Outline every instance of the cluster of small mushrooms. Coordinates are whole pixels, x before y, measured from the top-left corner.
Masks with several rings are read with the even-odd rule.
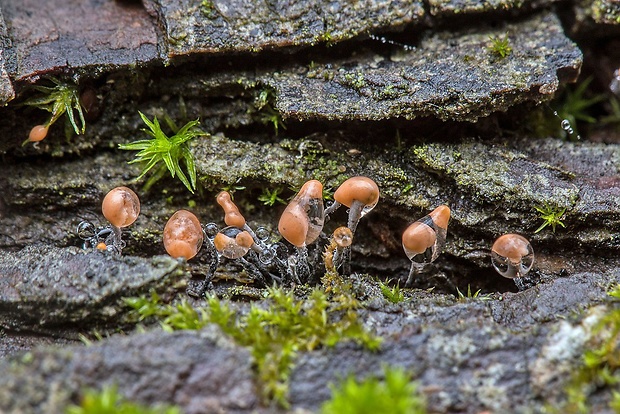
[[[331,236],[323,257],[326,269],[350,274],[351,246],[359,220],[376,206],[379,199],[379,189],[376,183],[368,177],[356,176],[345,181],[334,193],[334,200],[326,209],[323,200],[323,184],[316,180],[307,181],[283,211],[278,224],[278,232],[294,249],[291,255],[286,244],[280,241],[271,242],[270,231],[262,227],[252,230],[227,191],[217,194],[217,203],[223,208],[225,227],[220,229],[215,222],[203,226],[195,215],[187,210],[179,210],[168,219],[163,232],[163,244],[169,256],[191,260],[204,247],[209,253],[210,260],[209,271],[204,280],[196,289],[189,289],[188,293],[199,296],[204,295],[222,259],[234,260],[240,263],[254,282],[261,285],[307,283],[313,281],[315,261],[309,260],[308,247],[322,236],[324,225],[338,208],[344,205],[348,208],[347,226],[338,227]],[[99,229],[89,222],[80,223],[77,230],[79,237],[84,240],[84,247],[120,254],[124,246],[121,229],[132,224],[140,213],[140,204],[137,194],[127,187],[118,187],[111,190],[102,201],[102,212],[111,225]],[[440,205],[427,215],[410,224],[402,235],[402,246],[412,265],[405,286],[411,286],[415,276],[437,259],[445,244],[450,213],[449,206]],[[496,240],[491,250],[492,265],[500,275],[514,280],[520,290],[524,289],[522,278],[532,268],[534,257],[532,246],[523,236],[507,233]]]

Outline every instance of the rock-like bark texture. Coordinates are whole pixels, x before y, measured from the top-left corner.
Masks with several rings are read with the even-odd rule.
[[[103,2],[95,0],[83,1],[60,1],[42,2],[35,0],[27,0],[19,2],[5,1],[0,2],[1,8],[12,44],[5,52],[10,74],[14,80],[27,79],[38,75],[70,68],[78,68],[91,74],[104,64],[110,68],[124,66],[134,66],[152,61],[158,57],[156,32],[153,24],[143,8],[138,3],[121,1]]]
[[[76,327],[92,325],[98,322],[107,323],[118,323],[129,309],[123,302],[123,297],[131,297],[147,293],[151,290],[169,294],[174,292],[175,285],[188,277],[177,261],[167,257],[156,257],[149,260],[133,257],[118,257],[97,252],[87,252],[76,248],[64,249],[42,246],[30,246],[16,253],[0,251],[0,326],[12,330],[45,330],[49,332],[68,325]]]
[[[382,363],[405,367],[419,382],[433,412],[539,412],[546,403],[557,406],[593,335],[592,324],[611,308],[605,292],[620,279],[617,252],[620,245],[620,137],[609,127],[602,143],[531,137],[538,121],[531,113],[554,115],[544,104],[579,76],[584,55],[597,76],[592,85],[607,89],[620,60],[613,38],[591,46],[583,37],[617,34],[613,2],[497,1],[431,0],[424,2],[370,0],[309,2],[217,0],[71,1],[0,0],[0,105],[0,146],[0,327],[0,412],[61,412],[69,402],[77,402],[84,389],[116,383],[125,397],[144,403],[176,403],[187,412],[276,412],[275,408],[261,406],[251,354],[211,326],[201,332],[112,334],[130,323],[122,298],[154,291],[171,301],[183,296],[186,285],[204,277],[210,265],[203,252],[186,264],[165,257],[160,235],[167,219],[176,209],[191,208],[203,223],[224,221],[214,196],[223,187],[235,192],[235,201],[254,229],[261,224],[274,232],[283,206],[265,206],[259,197],[277,190],[282,198],[291,197],[306,179],[320,179],[329,193],[348,177],[365,174],[378,182],[381,201],[359,224],[353,246],[353,287],[366,306],[360,313],[368,328],[385,338],[381,351],[373,354],[350,343],[299,354],[291,377],[290,398],[293,409],[317,410],[329,394],[328,385],[350,372],[361,378],[380,373]],[[190,142],[200,187],[193,195],[168,176],[146,191],[135,181],[141,167],[127,164],[134,154],[117,150],[118,144],[146,138],[138,109],[152,119],[170,117],[180,126],[198,117],[207,134]],[[408,301],[392,305],[382,297],[375,278],[405,282],[410,265],[399,240],[404,227],[442,203],[453,211],[444,254],[404,292]],[[77,83],[78,92],[95,92],[85,135],[66,137],[61,117],[43,142],[21,146],[31,127],[44,122],[49,113],[18,104],[38,93],[29,84],[45,81],[46,74]],[[127,245],[121,258],[81,249],[74,228],[85,219],[104,226],[100,203],[104,194],[116,185],[130,185],[141,196],[142,214],[123,234]],[[537,259],[522,291],[493,271],[489,259],[492,240],[507,232],[519,232],[531,240]],[[232,298],[261,302],[262,292],[254,287],[238,287],[249,275],[231,260],[218,268],[213,292]],[[328,234],[347,220],[343,209],[332,216],[319,243],[308,250],[319,269]],[[562,210],[565,227],[533,233],[542,224],[536,206]],[[113,335],[91,346],[65,344],[94,329]],[[466,292],[469,284],[488,300],[458,299],[456,289]],[[505,39],[510,50],[505,57],[493,51],[493,39]],[[593,411],[604,409],[609,396],[603,393],[593,400]],[[232,305],[242,313],[249,305],[241,300]],[[564,31],[582,41],[579,48]]]
[[[257,403],[249,354],[245,349],[234,346],[212,328],[201,332],[182,332],[173,334],[155,332],[112,339],[88,347],[76,346],[53,350],[38,350],[21,357],[21,363],[3,362],[0,397],[0,409],[4,412],[61,413],[69,403],[78,403],[84,386],[96,389],[117,384],[121,395],[127,398],[145,403],[164,403],[181,405],[187,414],[228,412],[233,413],[250,412]]]
[[[443,120],[474,121],[495,111],[503,111],[519,103],[530,100],[539,103],[550,99],[557,90],[559,83],[576,80],[582,59],[581,53],[565,35],[558,19],[552,14],[541,14],[522,22],[487,30],[433,33],[423,37],[412,51],[395,50],[391,56],[385,57],[385,50],[378,53],[359,53],[352,58],[315,65],[305,73],[277,73],[269,83],[277,91],[277,109],[286,117],[294,117],[299,119],[316,118],[334,120],[371,120],[405,117],[433,116]],[[491,50],[492,38],[500,39],[506,37],[513,50],[503,59]]]
[[[208,1],[204,2],[165,0],[145,2],[146,6],[157,16],[163,29],[170,57],[202,53],[217,53],[233,51],[246,51],[257,52],[265,48],[292,46],[306,46],[326,42],[335,42],[383,29],[400,27],[421,22],[425,12],[421,1],[410,1],[362,0],[345,4],[327,0],[311,3],[281,0],[259,2],[242,0]]]

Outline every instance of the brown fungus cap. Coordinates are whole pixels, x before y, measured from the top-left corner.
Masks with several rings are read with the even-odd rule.
[[[360,202],[365,206],[374,206],[378,202],[379,196],[379,189],[376,183],[370,178],[362,176],[357,176],[348,179],[340,185],[334,194],[334,199],[338,202],[350,208],[354,199]]]
[[[31,130],[29,134],[28,140],[32,142],[38,142],[42,140],[47,137],[49,127],[45,125],[35,125]]]
[[[102,203],[102,212],[104,216],[113,226],[121,228],[131,225],[138,217],[140,210],[140,202],[138,197],[134,191],[126,187],[122,186],[120,187],[116,187],[106,194]]]
[[[506,234],[499,237],[494,243],[491,250],[500,256],[508,258],[511,262],[516,263],[520,262],[523,257],[527,256],[530,252],[530,242],[522,236],[517,234]]]
[[[203,232],[198,218],[192,213],[186,210],[179,210],[172,215],[165,226],[163,234],[163,240],[164,246],[169,255],[175,258],[183,257],[188,260],[194,257],[200,249],[203,243]]]
[[[308,217],[304,209],[294,200],[288,204],[279,221],[278,230],[283,237],[292,244],[297,247],[302,247],[306,245],[306,238],[309,228],[309,224]]]
[[[429,214],[435,225],[440,228],[446,230],[449,222],[451,212],[449,207],[445,205],[440,205]]]
[[[222,207],[225,213],[225,223],[229,226],[233,226],[239,228],[243,228],[247,222],[243,216],[239,211],[238,207],[233,202],[229,193],[225,191],[223,191],[218,194],[216,199],[218,204]]]
[[[433,246],[437,238],[436,232],[429,226],[419,221],[415,221],[404,232],[402,236],[402,242],[403,248],[408,256],[410,257],[417,254],[422,254],[429,248]]]

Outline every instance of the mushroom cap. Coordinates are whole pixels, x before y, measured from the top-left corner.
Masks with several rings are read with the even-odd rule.
[[[106,194],[102,203],[102,212],[104,216],[113,226],[121,228],[131,225],[138,217],[140,210],[140,202],[138,197],[134,191],[124,186],[120,186],[113,189]]]
[[[251,248],[254,243],[254,240],[248,231],[243,231],[236,235],[235,239],[237,244],[242,247]]]
[[[36,125],[30,131],[28,140],[32,142],[38,142],[42,140],[47,136],[49,127],[44,125]]]
[[[437,239],[437,233],[429,226],[417,220],[407,227],[402,236],[402,243],[404,251],[410,259],[417,254],[421,254],[434,245]]]
[[[293,200],[288,204],[279,221],[278,230],[283,237],[292,244],[297,247],[302,247],[306,245],[306,239],[309,229],[309,222],[307,214],[300,204]]]
[[[169,255],[175,258],[183,257],[188,260],[194,257],[199,251],[202,246],[204,238],[202,228],[198,219],[194,214],[186,210],[179,210],[172,215],[167,222],[164,228],[163,237],[164,246]]]
[[[227,226],[232,226],[240,228],[244,227],[246,223],[246,220],[240,212],[238,208],[232,200],[230,195],[227,191],[223,191],[218,194],[216,198],[217,202],[223,209],[225,213],[225,217],[224,219]]]
[[[323,185],[320,181],[316,180],[310,180],[305,182],[301,188],[295,198],[305,196],[312,199],[323,199]]]
[[[246,231],[242,231],[236,227],[230,226],[223,229],[216,235],[213,241],[216,250],[225,257],[231,259],[237,259],[243,257],[249,250],[249,246],[245,246],[238,243],[237,236],[243,233],[247,233]],[[241,242],[248,241],[244,240],[244,236],[241,236]]]
[[[374,206],[377,204],[379,197],[379,189],[376,183],[370,178],[362,176],[357,176],[348,179],[340,185],[334,194],[334,199],[338,202],[350,208],[354,199],[360,202],[365,206]]]
[[[440,228],[446,230],[449,222],[451,212],[449,207],[446,205],[440,205],[429,214],[435,225]]]
[[[342,226],[335,229],[333,233],[333,239],[337,246],[342,248],[347,247],[351,245],[353,241],[353,233],[347,226]]]
[[[494,243],[491,250],[500,256],[508,258],[511,262],[516,263],[520,262],[522,258],[533,252],[530,242],[522,236],[517,234],[506,234],[499,237]]]

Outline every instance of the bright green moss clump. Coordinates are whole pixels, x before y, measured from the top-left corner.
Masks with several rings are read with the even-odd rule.
[[[321,414],[373,414],[380,413],[403,414],[421,414],[426,413],[426,403],[418,391],[415,383],[411,381],[410,376],[401,369],[384,367],[385,378],[381,381],[373,377],[358,382],[354,376],[350,376],[337,386],[332,386],[332,398],[322,406]]]
[[[65,410],[66,414],[181,414],[180,408],[165,406],[151,407],[146,407],[135,403],[123,400],[119,394],[116,386],[111,386],[99,391],[90,390],[85,392],[79,405],[72,405]]]
[[[179,128],[167,116],[165,119],[174,134],[168,137],[163,131],[156,116],[151,122],[142,112],[138,113],[149,129],[143,129],[152,139],[139,140],[126,144],[119,145],[119,149],[138,151],[134,159],[129,163],[143,163],[143,169],[137,181],[153,170],[154,172],[144,186],[146,191],[168,171],[173,178],[177,176],[190,192],[194,193],[196,186],[196,170],[192,154],[189,149],[188,142],[196,137],[208,135],[198,128],[199,123],[197,120],[186,123],[183,127]],[[187,176],[181,167],[182,162],[185,166]]]
[[[134,309],[141,319],[156,317],[164,329],[170,330],[183,329],[199,329],[210,323],[215,323],[238,343],[251,349],[264,401],[266,404],[274,402],[284,407],[288,406],[287,396],[289,375],[298,351],[309,351],[321,346],[332,346],[343,340],[352,340],[372,350],[378,349],[381,339],[366,331],[356,311],[360,304],[346,289],[336,289],[330,299],[323,289],[313,289],[306,300],[296,299],[292,292],[286,292],[282,289],[273,288],[266,291],[266,307],[261,304],[253,304],[247,314],[237,314],[228,303],[214,296],[208,297],[206,307],[194,308],[184,301],[176,305],[162,304],[158,296],[153,293],[150,298],[144,297],[126,299],[126,303]]]
[[[566,390],[567,401],[562,407],[548,410],[550,412],[567,414],[578,413],[591,413],[588,400],[591,393],[596,392],[609,394],[609,408],[616,413],[620,413],[620,391],[618,387],[620,380],[620,284],[608,293],[613,298],[614,304],[612,309],[602,317],[593,330],[593,336],[590,340],[590,349],[586,350],[583,356],[583,365],[574,375]]]

